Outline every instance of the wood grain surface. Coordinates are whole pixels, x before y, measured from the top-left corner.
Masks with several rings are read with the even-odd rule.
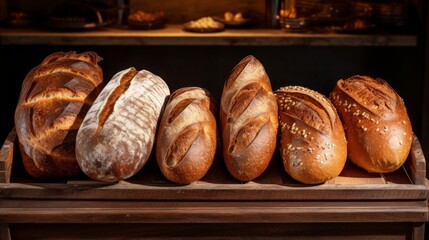
[[[251,182],[243,183],[236,180],[229,175],[221,158],[217,156],[214,163],[205,177],[200,181],[187,185],[179,185],[170,182],[163,177],[153,159],[135,176],[126,181],[111,184],[94,181],[84,176],[62,182],[45,182],[34,179],[25,173],[21,163],[19,153],[13,153],[16,148],[14,130],[3,145],[0,162],[13,164],[8,183],[0,183],[0,218],[2,239],[33,239],[34,235],[41,239],[135,239],[143,237],[151,239],[195,237],[206,239],[256,239],[279,238],[287,235],[291,239],[345,239],[424,239],[424,223],[429,220],[428,207],[429,192],[426,179],[420,179],[415,174],[424,172],[426,163],[423,155],[419,151],[418,139],[414,138],[412,151],[405,167],[390,174],[369,174],[352,164],[347,164],[341,175],[323,184],[315,185],[300,184],[289,177],[282,167],[279,156],[275,155],[271,164],[263,175]]]
[[[104,28],[92,31],[76,32],[66,32],[44,31],[37,29],[22,29],[0,28],[0,45],[58,45],[62,46],[67,45],[106,45],[163,46],[168,45],[191,46],[417,46],[417,37],[414,35],[407,35],[373,34],[369,35],[361,34],[314,33],[287,33],[279,29],[226,29],[225,31],[216,33],[194,33],[183,31],[183,26],[179,24],[167,24],[165,28],[147,31],[124,28]]]

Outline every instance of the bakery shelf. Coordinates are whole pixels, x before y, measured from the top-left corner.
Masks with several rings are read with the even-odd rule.
[[[0,28],[0,45],[109,45],[132,45],[136,46],[143,45],[155,46],[172,45],[187,46],[185,45],[202,46],[316,46],[395,46],[412,47],[417,46],[417,35],[381,34],[348,34],[326,33],[287,33],[279,29],[226,29],[225,31],[216,33],[193,33],[182,31],[182,25],[167,25],[165,28],[156,30],[136,30],[126,29],[104,28],[98,30],[78,32],[57,32],[40,29],[24,29]]]
[[[189,185],[179,185],[171,183],[162,176],[154,159],[150,160],[137,175],[127,180],[112,184],[94,181],[83,176],[65,181],[41,181],[30,177],[22,168],[15,131],[12,130],[0,151],[0,211],[0,235],[20,239],[30,239],[35,235],[53,239],[93,238],[116,239],[123,237],[214,237],[261,237],[302,236],[310,232],[328,237],[346,237],[352,239],[424,239],[424,224],[429,218],[428,204],[429,194],[428,181],[425,174],[426,164],[418,139],[414,138],[412,150],[406,163],[400,170],[387,174],[370,174],[348,163],[340,176],[323,184],[315,185],[303,185],[291,179],[283,169],[278,155],[274,156],[268,169],[262,176],[253,181],[245,183],[234,180],[228,173],[219,155],[207,174],[202,180]],[[45,231],[53,226],[63,233]],[[121,232],[126,227],[129,231]],[[240,230],[234,231],[238,226]]]

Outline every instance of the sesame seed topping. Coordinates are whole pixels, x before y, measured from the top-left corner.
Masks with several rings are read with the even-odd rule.
[[[292,162],[292,166],[297,167],[298,166],[302,166],[303,164],[303,162],[299,159],[297,160]]]

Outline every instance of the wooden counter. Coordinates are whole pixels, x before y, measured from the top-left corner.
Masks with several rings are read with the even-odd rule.
[[[417,35],[381,34],[348,34],[326,33],[287,33],[279,29],[226,29],[225,31],[217,33],[193,33],[182,31],[182,25],[167,25],[165,28],[157,30],[135,30],[124,28],[120,29],[110,28],[103,28],[91,31],[75,32],[57,32],[44,29],[24,29],[0,28],[0,45],[138,45],[173,45],[214,46],[296,46],[300,45],[319,46],[403,46],[412,47],[417,46]]]
[[[137,175],[128,180],[113,184],[102,183],[83,177],[61,182],[47,182],[31,178],[23,169],[13,130],[0,151],[0,173],[2,182],[0,186],[0,239],[45,239],[134,239],[146,237],[157,239],[169,237],[191,237],[215,239],[228,238],[240,239],[269,238],[308,239],[316,236],[328,239],[424,239],[424,224],[428,219],[428,207],[429,191],[425,174],[425,161],[418,139],[414,139],[411,153],[405,165],[397,171],[389,174],[369,174],[349,163],[339,177],[320,185],[303,185],[291,179],[283,169],[279,157],[275,156],[266,172],[254,181],[243,183],[237,182],[228,174],[221,158],[217,157],[214,164],[202,180],[189,185],[180,186],[167,181],[161,174],[153,158]]]

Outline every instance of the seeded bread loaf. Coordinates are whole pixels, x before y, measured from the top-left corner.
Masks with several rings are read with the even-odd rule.
[[[397,170],[406,160],[411,148],[413,134],[410,120],[403,101],[387,82],[379,78],[375,79],[365,76],[354,76],[344,80],[338,80],[335,88],[330,95],[331,100],[337,109],[344,126],[348,143],[348,155],[352,162],[370,172],[385,173]]]
[[[284,167],[291,177],[298,181],[308,184],[316,184],[325,182],[339,175],[344,167],[347,159],[347,145],[344,130],[339,117],[336,112],[334,107],[327,98],[321,94],[306,88],[298,86],[290,86],[281,88],[275,92],[279,108],[280,138],[280,152]]]
[[[188,184],[196,181],[202,178],[206,173],[213,162],[216,148],[217,133],[216,135],[215,102],[211,95],[207,90],[196,87],[187,87],[176,90],[170,97],[165,107],[160,123],[157,135],[156,156],[160,169],[164,176],[171,181],[181,184]]]
[[[82,173],[76,160],[75,151],[75,140],[78,129],[85,115],[101,88],[102,84],[102,71],[98,63],[101,59],[95,52],[86,52],[78,54],[74,52],[59,52],[50,55],[39,65],[30,71],[23,82],[21,92],[15,114],[15,125],[24,166],[28,173],[37,178],[47,178],[51,179],[64,178],[78,175]]]
[[[270,81],[263,66],[257,59],[252,56],[247,56],[233,69],[224,86],[221,98],[220,111],[220,118],[222,134],[224,159],[227,167],[232,176],[241,181],[250,181],[262,174],[268,165],[276,148],[276,142],[278,126],[278,116],[276,99],[272,91]]]
[[[79,165],[85,174],[96,180],[113,182],[129,178],[138,172],[147,161],[151,154],[159,116],[165,100],[169,93],[168,86],[161,78],[145,70],[140,71],[130,68],[117,73],[101,92],[88,112],[77,134],[76,147],[76,154]]]

